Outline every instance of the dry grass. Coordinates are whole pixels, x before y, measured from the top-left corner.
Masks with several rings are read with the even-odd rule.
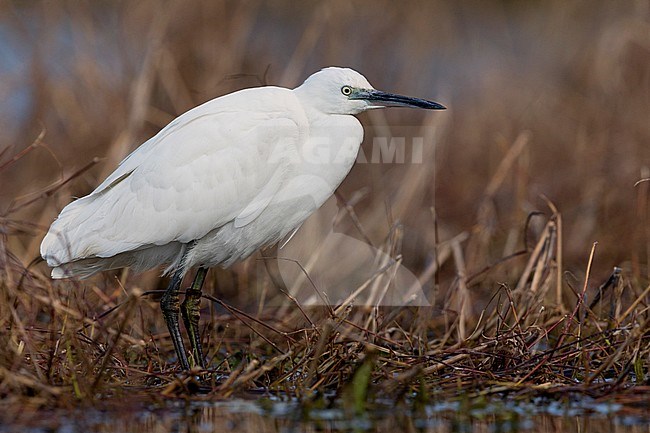
[[[20,74],[4,70],[0,94],[10,95],[29,88],[31,103],[21,114],[11,103],[1,109],[16,121],[0,139],[0,400],[30,408],[73,405],[78,398],[89,401],[141,391],[154,399],[164,397],[222,398],[256,389],[283,393],[314,405],[323,394],[340,396],[355,411],[379,396],[416,405],[433,400],[507,394],[519,398],[541,395],[562,399],[573,392],[640,405],[647,390],[650,361],[648,317],[650,233],[648,214],[649,182],[634,183],[649,176],[650,47],[647,3],[628,3],[613,10],[608,2],[555,2],[527,5],[422,3],[401,9],[391,2],[377,4],[338,2],[270,7],[256,2],[204,2],[192,9],[171,1],[164,9],[154,2],[3,4],[2,22],[22,64]],[[390,135],[390,125],[424,125],[408,127],[408,135],[429,137],[424,165],[359,164],[338,191],[342,206],[336,230],[364,238],[416,273],[433,307],[366,308],[349,304],[334,308],[297,306],[258,272],[259,255],[231,269],[210,272],[202,324],[212,375],[203,383],[176,374],[172,347],[156,303],[164,284],[155,274],[108,273],[88,281],[51,282],[44,264],[34,261],[46,227],[70,197],[88,193],[129,151],[179,113],[214,96],[261,82],[293,86],[311,71],[329,64],[346,64],[362,70],[376,86],[438,99],[452,108],[445,115],[395,111],[364,116],[363,124]],[[268,287],[264,300],[246,287]],[[322,257],[334,267],[339,257]]]

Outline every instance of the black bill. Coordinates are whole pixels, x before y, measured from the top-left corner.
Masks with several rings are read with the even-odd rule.
[[[416,108],[443,110],[447,108],[439,103],[419,98],[389,93],[373,89],[359,89],[350,96],[350,99],[365,100],[372,103],[375,103],[379,106],[400,106]]]

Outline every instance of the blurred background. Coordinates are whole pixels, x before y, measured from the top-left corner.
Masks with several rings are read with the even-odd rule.
[[[650,4],[646,1],[380,1],[142,1],[15,1],[0,3],[0,242],[5,264],[12,260],[25,266],[38,256],[38,245],[51,221],[71,198],[88,194],[123,157],[181,113],[201,103],[234,90],[264,84],[295,87],[314,71],[329,65],[349,66],[363,73],[376,88],[436,100],[450,109],[434,113],[394,109],[359,116],[367,131],[363,151],[370,156],[375,136],[396,134],[424,138],[424,163],[357,164],[339,190],[336,230],[388,250],[419,278],[430,301],[433,286],[448,290],[459,271],[459,262],[445,259],[440,245],[460,235],[465,272],[469,277],[490,266],[489,277],[472,279],[469,288],[474,297],[489,296],[496,283],[516,280],[527,259],[519,256],[495,266],[504,257],[533,246],[554,205],[561,216],[562,266],[568,282],[583,278],[593,242],[598,242],[592,272],[594,287],[620,265],[629,278],[647,282],[650,235],[647,183],[639,181],[650,176]],[[254,267],[250,260],[223,275],[224,293]],[[135,281],[145,287],[158,285],[155,271]],[[345,251],[331,258],[333,266],[344,257]],[[440,266],[428,274],[433,261]]]

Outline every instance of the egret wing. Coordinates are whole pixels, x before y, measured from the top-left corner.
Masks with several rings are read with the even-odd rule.
[[[173,242],[188,243],[233,220],[240,226],[250,223],[261,213],[280,188],[290,169],[288,154],[296,153],[306,133],[306,123],[300,104],[289,90],[267,87],[237,92],[209,102],[182,115],[126,158],[114,172],[91,194],[68,205],[52,226],[41,247],[41,252],[51,266],[89,257],[110,257],[123,252]]]

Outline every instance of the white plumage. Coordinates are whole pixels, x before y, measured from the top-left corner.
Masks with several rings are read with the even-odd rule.
[[[363,137],[363,129],[353,114],[387,105],[405,105],[426,108],[443,108],[435,103],[375,91],[364,77],[351,69],[326,68],[308,78],[302,85],[293,90],[270,86],[242,90],[207,102],[181,115],[123,160],[115,171],[90,194],[67,205],[51,226],[41,245],[41,254],[52,268],[52,278],[86,277],[102,270],[130,266],[139,271],[166,264],[166,272],[183,269],[183,274],[193,266],[209,267],[219,264],[226,266],[249,255],[262,246],[276,242],[290,234],[331,195],[351,169]]]
[[[127,266],[142,270],[166,264],[170,270],[182,265],[186,269],[196,265],[228,264],[249,255],[261,246],[278,241],[298,226],[329,197],[350,169],[355,156],[336,164],[328,164],[327,173],[312,172],[304,154],[310,137],[327,136],[329,127],[348,137],[358,146],[362,138],[362,128],[353,116],[326,116],[316,104],[305,107],[300,99],[301,91],[274,87],[263,87],[244,90],[212,100],[183,114],[128,156],[111,175],[90,194],[67,205],[51,227],[41,246],[41,254],[52,268],[52,277],[87,276],[101,270]],[[320,73],[329,80],[346,75],[346,83],[370,87],[364,78],[348,70],[330,69]],[[190,245],[188,255],[181,265],[180,260]],[[333,92],[340,95],[338,82]]]

